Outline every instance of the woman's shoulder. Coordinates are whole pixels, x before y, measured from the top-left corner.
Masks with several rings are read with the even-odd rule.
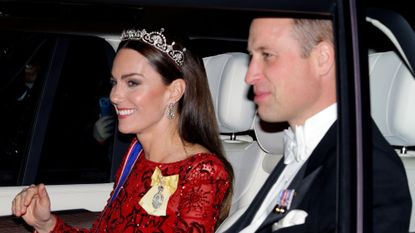
[[[202,164],[207,165],[224,167],[224,165],[217,155],[211,152],[206,148],[204,146],[197,144],[193,144],[192,146],[187,148],[189,155],[188,161],[193,164]]]
[[[188,162],[195,164],[209,164],[213,166],[224,166],[222,161],[220,160],[216,154],[209,152],[201,152],[192,155],[189,160],[191,160]]]
[[[209,178],[207,177],[218,179],[227,179],[228,173],[223,163],[215,154],[208,152],[204,152],[202,153],[198,153],[193,155],[188,161],[187,167],[188,171],[187,173],[189,177],[193,177],[197,176],[200,178]]]

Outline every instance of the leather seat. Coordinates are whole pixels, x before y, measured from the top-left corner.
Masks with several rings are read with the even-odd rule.
[[[249,88],[251,87],[244,82],[245,75],[249,64],[249,56],[244,53],[234,52],[236,53],[227,53],[203,58],[208,78],[209,85],[213,99],[217,119],[221,134],[222,143],[224,147],[226,157],[233,167],[235,173],[234,188],[230,213],[228,217],[215,232],[222,232],[228,228],[245,211],[270,173],[264,167],[264,162],[269,165],[266,161],[267,153],[263,150],[255,139],[255,135],[253,131],[254,119],[256,119],[256,108],[254,102],[248,98]]]
[[[415,192],[415,120],[415,80],[411,72],[396,53],[391,51],[369,54],[370,91],[371,97],[371,113],[374,120],[389,143],[397,148],[397,152],[403,161],[407,176],[412,199],[414,202]],[[410,228],[410,232],[415,232],[415,208],[412,209]]]

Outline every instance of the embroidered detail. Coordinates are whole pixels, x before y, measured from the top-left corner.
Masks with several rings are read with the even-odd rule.
[[[128,179],[116,200],[109,205],[101,212],[101,216],[94,222],[91,229],[80,229],[74,228],[61,222],[56,225],[57,232],[141,232],[145,233],[160,232],[168,233],[187,232],[214,232],[215,227],[219,215],[221,204],[230,185],[227,181],[227,172],[217,157],[211,154],[197,154],[185,160],[169,164],[158,164],[145,159],[145,152],[143,151],[131,172]],[[146,194],[151,187],[152,179],[152,175],[156,166],[158,166],[164,175],[179,174],[179,180],[177,189],[170,197],[168,201],[168,207],[166,211],[166,216],[159,217],[148,214],[139,204],[140,199]],[[197,209],[191,200],[196,200],[194,195],[199,194],[199,190],[203,192],[203,202],[197,201]],[[121,167],[117,172],[115,176],[117,181],[121,173]],[[151,196],[149,204],[152,205],[151,203],[153,196]]]

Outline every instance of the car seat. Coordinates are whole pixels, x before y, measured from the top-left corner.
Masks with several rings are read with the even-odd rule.
[[[369,62],[371,101],[371,113],[374,120],[389,143],[395,147],[404,164],[409,183],[412,199],[414,199],[415,191],[415,124],[413,119],[415,119],[415,113],[414,109],[415,103],[415,80],[411,73],[396,53],[392,51],[382,52],[369,55]],[[415,212],[413,207],[412,209],[410,228],[410,232],[415,232]]]
[[[270,173],[272,165],[276,163],[276,159],[269,160],[267,153],[263,150],[255,139],[255,135],[253,130],[254,120],[258,120],[256,117],[256,110],[254,102],[249,99],[249,86],[244,81],[249,62],[249,57],[246,53],[235,52],[206,57],[203,59],[207,73],[209,85],[213,100],[217,119],[225,152],[225,156],[232,165],[235,175],[232,202],[229,216],[221,225],[216,232],[222,232],[232,225],[247,208]]]
[[[386,139],[396,150],[403,162],[407,176],[411,195],[414,203],[415,191],[415,124],[413,119],[415,119],[415,81],[414,77],[415,55],[415,34],[412,28],[403,17],[395,12],[383,9],[369,9],[366,21],[374,28],[381,32],[392,45],[389,51],[382,51],[369,54],[369,62],[371,113],[373,119]],[[415,210],[412,206],[412,211],[409,232],[415,232]]]

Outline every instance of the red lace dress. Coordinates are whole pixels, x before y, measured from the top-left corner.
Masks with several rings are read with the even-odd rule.
[[[142,153],[137,160],[129,176],[115,200],[106,206],[99,217],[94,223],[91,229],[78,229],[65,224],[58,216],[56,226],[52,232],[56,233],[61,232],[103,232],[126,233],[130,232],[149,233],[166,233],[173,232],[177,233],[181,232],[192,233],[214,232],[214,228],[218,218],[222,202],[229,188],[228,174],[224,167],[222,162],[213,154],[205,153],[196,154],[187,159],[172,163],[157,163],[145,159],[144,153]],[[140,206],[139,201],[147,192],[151,187],[151,177],[156,167],[159,168],[163,176],[178,175],[177,189],[173,193],[168,201],[165,216],[154,216],[149,214]],[[121,168],[117,172],[116,178],[117,182],[120,175]]]

